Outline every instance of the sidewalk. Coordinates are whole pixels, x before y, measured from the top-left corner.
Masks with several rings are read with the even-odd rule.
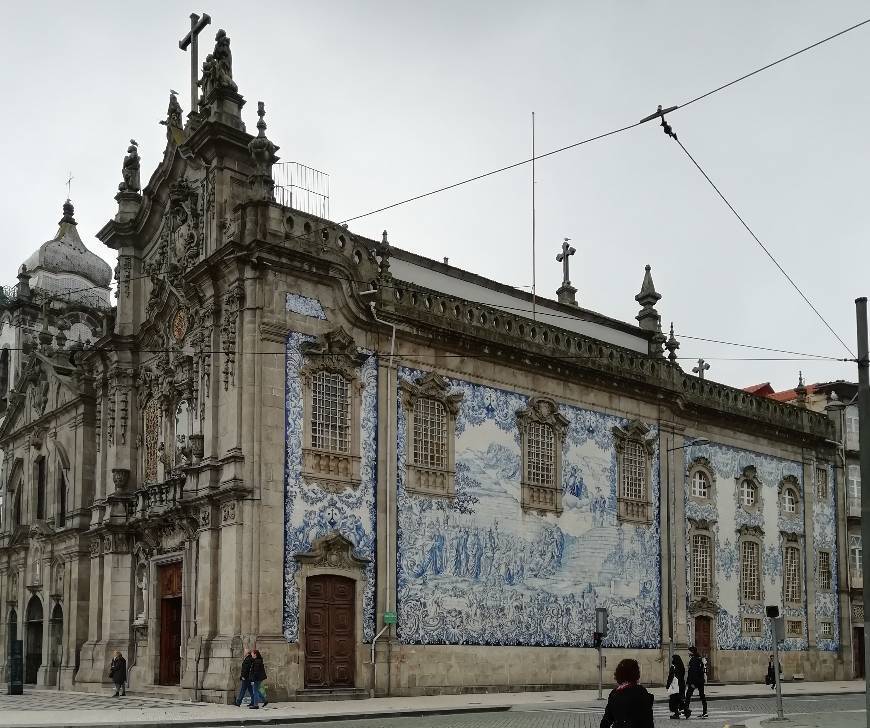
[[[817,714],[805,714],[789,715],[782,721],[767,719],[759,721],[759,728],[860,728],[866,725],[866,712],[862,710],[852,710],[833,713]]]
[[[35,689],[24,696],[0,696],[0,711],[4,728],[47,726],[54,728],[93,726],[100,728],[163,728],[174,725],[207,727],[312,722],[331,720],[412,716],[488,711],[518,710],[536,705],[584,704],[603,707],[594,690],[428,696],[424,697],[390,698],[312,703],[275,703],[257,711],[229,706],[140,698],[131,693],[126,700],[88,694]],[[783,685],[783,695],[826,695],[864,692],[865,681],[791,683]],[[771,695],[770,688],[760,684],[725,686],[710,686],[707,691],[708,699],[742,698]],[[653,688],[657,701],[668,700],[664,688]],[[805,724],[810,728],[816,728],[815,724]],[[832,728],[826,724],[817,728]]]

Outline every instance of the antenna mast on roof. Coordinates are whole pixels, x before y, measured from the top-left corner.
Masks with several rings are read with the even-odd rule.
[[[536,229],[535,206],[535,112],[532,112],[532,212],[532,308],[532,314],[533,320],[536,320]]]

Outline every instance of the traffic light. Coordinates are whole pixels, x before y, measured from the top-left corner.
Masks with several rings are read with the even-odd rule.
[[[599,632],[593,632],[593,646],[597,649],[601,649],[602,643],[602,639],[603,635]]]

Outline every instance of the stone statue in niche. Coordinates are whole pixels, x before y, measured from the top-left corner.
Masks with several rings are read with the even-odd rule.
[[[134,620],[138,623],[144,623],[146,616],[146,610],[148,583],[146,564],[141,563],[137,566],[136,573],[136,582]]]
[[[141,190],[140,177],[140,159],[138,155],[138,143],[131,139],[123,164],[122,169],[123,182],[119,184],[119,191],[137,193]]]

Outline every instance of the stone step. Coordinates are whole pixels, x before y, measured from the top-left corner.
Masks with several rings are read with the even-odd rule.
[[[357,700],[367,698],[369,694],[367,690],[360,688],[335,688],[333,689],[306,689],[296,692],[295,696],[295,700],[301,702],[313,702],[337,700]]]

